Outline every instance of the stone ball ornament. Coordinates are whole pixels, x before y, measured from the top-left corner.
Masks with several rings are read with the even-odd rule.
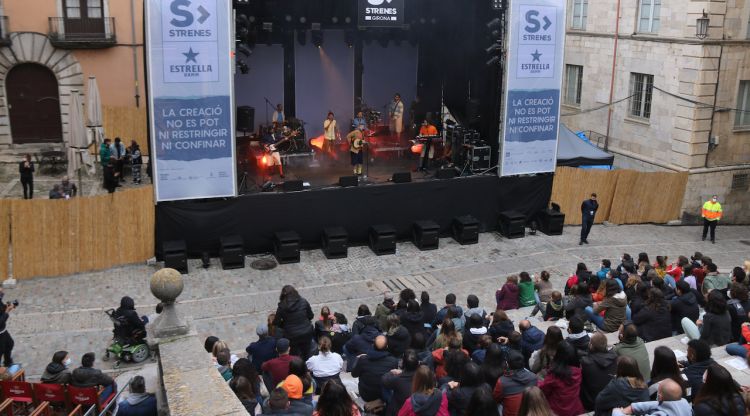
[[[150,281],[150,289],[153,295],[164,303],[173,303],[182,292],[184,288],[184,284],[182,276],[180,272],[171,268],[162,268],[153,274]]]

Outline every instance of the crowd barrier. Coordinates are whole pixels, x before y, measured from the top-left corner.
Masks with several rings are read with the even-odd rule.
[[[92,197],[79,197],[68,200],[35,199],[31,200],[0,200],[0,254],[0,277],[4,279],[8,277],[9,253],[12,259],[12,276],[18,280],[39,276],[59,276],[145,261],[154,256],[154,213],[153,190],[151,186],[144,186],[136,189],[130,189]]]
[[[576,225],[581,223],[581,204],[592,192],[596,193],[599,206],[595,219],[598,224],[605,221],[617,224],[665,223],[671,220],[679,219],[681,207],[687,184],[688,176],[687,172],[642,172],[630,170],[611,170],[585,169],[566,167],[557,167],[554,179],[551,200],[559,205],[565,215],[565,224]]]

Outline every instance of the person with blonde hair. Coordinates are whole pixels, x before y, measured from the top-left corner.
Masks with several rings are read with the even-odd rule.
[[[521,416],[556,416],[551,409],[548,401],[541,389],[536,386],[526,387],[523,393],[518,415]]]

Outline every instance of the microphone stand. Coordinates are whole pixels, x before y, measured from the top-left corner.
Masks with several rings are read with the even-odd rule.
[[[265,112],[265,117],[266,125],[270,124],[269,123],[269,118],[268,107],[270,106],[275,112],[273,105],[268,98],[264,97],[265,103],[266,103]]]

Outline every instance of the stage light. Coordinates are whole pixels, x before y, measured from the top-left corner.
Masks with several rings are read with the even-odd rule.
[[[420,24],[426,24],[426,19],[423,17],[422,16],[419,20]]]
[[[495,43],[486,49],[486,53],[489,54],[499,51],[502,49],[502,45],[498,43]]]
[[[311,30],[316,31],[320,31],[322,27],[321,23],[312,23],[311,26]]]
[[[348,15],[344,20],[346,24],[350,24],[351,23],[351,19]]]
[[[252,51],[247,45],[243,44],[239,44],[238,46],[237,44],[236,50],[244,55],[246,56],[244,57],[249,57],[252,53]]]
[[[491,66],[497,64],[499,64],[501,59],[499,56],[495,56],[486,62],[486,66]]]
[[[318,48],[322,48],[324,38],[320,23],[312,23],[311,27],[312,27],[311,33],[312,43]]]
[[[297,32],[297,39],[298,43],[302,46],[305,46],[307,41],[307,32],[304,30],[300,30],[298,31]]]
[[[251,23],[256,21],[256,17],[252,15],[250,16],[248,17],[250,18],[248,18]]]
[[[345,33],[345,42],[349,48],[352,48],[354,44],[355,38],[355,34],[353,30],[346,30]]]
[[[285,19],[287,22],[291,22],[292,21],[292,17],[291,15],[287,15],[286,14]]]
[[[307,20],[305,16],[303,16],[299,18],[300,23],[304,24],[304,22],[305,24]]]
[[[499,10],[497,11],[503,10],[503,0],[490,0],[491,2],[491,6],[493,10]]]
[[[489,31],[492,31],[499,30],[502,24],[502,21],[498,18],[494,18],[494,19],[487,23],[486,25]]]
[[[237,6],[248,5],[250,1],[248,0],[235,0],[234,2],[236,7]]]
[[[337,24],[339,20],[338,17],[334,16],[331,20],[333,24]]]

